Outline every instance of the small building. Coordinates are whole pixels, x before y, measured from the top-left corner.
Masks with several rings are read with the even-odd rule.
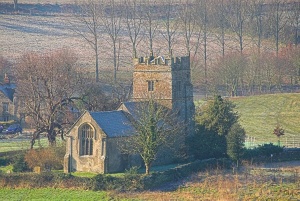
[[[190,57],[171,57],[165,58],[161,56],[157,57],[152,56],[133,59],[134,66],[133,79],[133,92],[131,102],[124,103],[114,111],[96,112],[84,112],[67,133],[66,155],[64,161],[64,172],[81,171],[90,172],[107,173],[120,172],[133,166],[139,166],[143,165],[140,156],[123,154],[120,148],[123,137],[130,137],[135,133],[135,129],[132,123],[134,119],[138,118],[135,114],[139,104],[146,101],[150,98],[154,99],[156,103],[161,105],[173,111],[186,126],[185,135],[193,134],[194,128],[193,118],[195,110],[193,100],[193,88],[191,83],[190,68]],[[159,165],[171,163],[175,157],[173,152],[167,149],[161,151],[152,165]]]
[[[68,133],[68,140],[67,147],[68,153],[65,158],[65,163],[64,167],[66,172],[76,171],[93,172],[105,173],[118,172],[122,171],[128,167],[128,160],[127,156],[123,155],[118,147],[118,138],[129,136],[135,132],[135,130],[126,116],[123,111],[93,112],[85,111],[72,127]]]
[[[3,122],[7,122],[13,120],[17,121],[19,119],[17,111],[18,111],[18,108],[17,99],[14,95],[16,87],[16,85],[12,83],[10,83],[10,80],[6,73],[4,79],[4,82],[0,84],[0,101],[2,105],[2,107],[0,107],[0,121]]]

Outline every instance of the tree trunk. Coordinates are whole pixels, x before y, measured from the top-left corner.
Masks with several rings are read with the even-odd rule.
[[[18,9],[17,8],[18,2],[18,0],[14,0],[14,10]]]
[[[113,40],[113,56],[114,54],[113,59],[113,63],[114,67],[113,74],[114,83],[116,83],[117,77],[117,57],[116,44],[116,40]]]
[[[145,174],[148,175],[149,175],[150,171],[150,164],[147,164],[146,162],[145,167],[146,169]]]
[[[95,49],[95,61],[96,59],[95,63],[96,61],[95,68],[95,81],[98,82],[99,82],[99,58],[98,53],[99,55],[98,51],[98,47],[97,36],[95,39],[96,42],[95,47],[94,51]]]

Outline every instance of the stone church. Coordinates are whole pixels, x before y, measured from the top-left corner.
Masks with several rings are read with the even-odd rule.
[[[156,102],[176,112],[178,116],[186,125],[185,133],[188,134],[192,133],[194,129],[193,118],[194,114],[193,89],[191,82],[190,61],[190,57],[169,57],[165,58],[161,56],[157,57],[152,56],[148,57],[135,58],[133,61],[134,66],[133,79],[133,94],[130,102],[123,103],[114,111],[91,112],[87,111],[82,114],[67,133],[66,154],[64,160],[64,172],[82,171],[87,172],[108,173],[121,172],[130,167],[135,166],[140,166],[143,164],[141,158],[136,155],[129,156],[122,154],[118,143],[120,138],[125,136],[130,138],[130,135],[135,133],[135,129],[131,122],[135,117],[134,112],[143,101],[149,100],[149,97],[154,97]],[[172,157],[167,154],[159,154],[152,165],[160,165],[172,162]]]

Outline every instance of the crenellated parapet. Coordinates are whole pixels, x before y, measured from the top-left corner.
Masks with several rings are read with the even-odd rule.
[[[160,56],[148,56],[150,57],[146,57],[134,58],[133,61],[134,66],[141,65],[146,65],[150,67],[161,66],[168,66],[175,70],[178,69],[189,69],[190,67],[190,60],[189,56],[177,57],[172,57],[166,56],[168,57]]]

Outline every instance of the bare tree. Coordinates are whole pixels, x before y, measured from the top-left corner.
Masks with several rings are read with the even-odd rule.
[[[197,21],[196,23],[198,27],[198,34],[199,36],[202,35],[202,39],[201,43],[203,46],[203,52],[204,70],[204,81],[205,91],[205,95],[207,95],[208,81],[208,77],[207,73],[208,69],[208,33],[209,35],[208,13],[210,8],[209,4],[207,0],[199,0],[195,5],[195,7],[197,12],[195,12],[195,18]]]
[[[139,106],[135,107],[135,113],[136,118],[132,121],[133,125],[137,132],[132,136],[126,139],[122,139],[123,143],[122,148],[123,152],[131,154],[139,154],[144,162],[146,169],[146,174],[149,174],[150,170],[152,164],[156,158],[157,154],[162,151],[162,149],[172,145],[173,146],[175,142],[183,142],[182,128],[184,127],[182,123],[177,119],[175,114],[170,110],[162,106],[157,104],[151,97],[148,101],[144,102],[140,102]]]
[[[276,54],[277,58],[278,57],[280,41],[280,35],[284,29],[288,21],[288,19],[286,13],[286,0],[272,0],[270,4],[270,9],[268,13],[268,19],[269,19],[268,23],[270,27],[270,31],[273,35],[275,40]]]
[[[251,34],[252,35],[257,38],[256,43],[258,50],[259,54],[261,50],[261,45],[263,37],[263,24],[265,16],[265,14],[263,11],[263,7],[265,0],[252,0],[251,4],[249,6],[251,7],[250,12],[251,12],[250,16],[251,16],[250,20],[252,25],[252,30],[250,30]]]
[[[212,13],[212,17],[214,18],[211,23],[211,24],[216,31],[214,33],[217,39],[221,44],[222,57],[226,56],[225,55],[225,36],[226,24],[225,11],[225,7],[224,0],[220,0],[222,1],[220,3],[219,0],[215,0],[211,2],[212,10],[211,8]]]
[[[167,42],[168,50],[168,54],[171,55],[172,55],[172,51],[175,40],[176,32],[177,34],[178,24],[178,20],[176,15],[176,11],[172,10],[174,2],[173,0],[164,0],[163,2],[166,8],[164,15],[163,26],[163,30],[161,30],[161,33],[164,38]]]
[[[66,125],[73,123],[71,119],[68,119],[66,114],[69,113],[72,107],[73,101],[79,99],[79,91],[81,83],[81,80],[79,76],[74,70],[76,59],[73,53],[67,50],[60,50],[55,52],[43,54],[29,53],[23,55],[15,69],[16,83],[18,87],[16,93],[22,102],[20,108],[20,112],[25,114],[31,121],[36,130],[34,133],[31,143],[32,148],[36,139],[38,139],[41,133],[46,133],[50,145],[55,145],[56,137],[59,132],[63,138],[63,132],[62,132]]]
[[[229,24],[231,29],[236,36],[238,38],[235,38],[239,45],[239,51],[242,55],[245,45],[245,39],[244,37],[245,33],[245,29],[247,21],[250,15],[249,12],[249,7],[248,9],[249,2],[246,0],[229,0],[229,2],[226,6],[226,18]]]
[[[182,8],[181,8],[179,16],[181,24],[180,24],[183,30],[184,37],[185,43],[185,48],[188,55],[191,55],[192,44],[191,46],[192,39],[196,28],[196,21],[193,14],[194,14],[192,9],[191,2],[188,1],[182,2]]]
[[[273,71],[267,71],[268,79],[268,87],[270,92],[272,87],[273,88],[274,83],[273,82],[271,87],[270,84],[272,79],[273,81],[279,90],[281,90],[284,74],[285,69],[283,69],[283,66],[279,64],[280,58],[279,60],[279,56],[280,44],[283,38],[282,35],[288,21],[287,13],[286,0],[273,0],[269,2],[269,8],[267,13],[268,15],[268,23],[265,25],[270,25],[266,28],[268,28],[269,34],[273,37],[274,37],[275,42],[275,46],[276,58],[272,58],[273,62],[274,68],[270,67],[266,69],[269,69]]]
[[[102,18],[105,32],[107,33],[110,39],[111,40],[107,42],[110,42],[112,46],[113,52],[113,79],[115,84],[117,80],[117,73],[119,62],[118,57],[120,46],[119,47],[120,39],[119,41],[121,26],[121,20],[122,16],[120,12],[118,12],[118,9],[121,9],[120,3],[116,5],[116,1],[114,0],[110,0],[104,4],[106,6],[102,6],[106,9],[102,9],[103,15],[102,13]]]
[[[215,76],[215,80],[219,80],[223,83],[222,84],[226,86],[228,94],[229,95],[233,97],[238,95],[238,89],[242,89],[243,87],[243,80],[245,71],[247,64],[247,62],[245,56],[241,54],[236,54],[232,53],[222,58],[221,58],[217,65],[216,63]]]
[[[102,16],[100,11],[101,5],[99,4],[94,0],[87,0],[82,3],[83,4],[78,4],[79,10],[80,11],[74,14],[76,21],[70,22],[70,26],[71,30],[75,32],[78,36],[82,37],[90,46],[93,49],[95,58],[95,79],[97,83],[99,80],[99,39],[101,35],[100,27],[101,25],[101,20]]]
[[[83,98],[77,106],[80,111],[86,110],[86,109],[90,111],[104,111],[113,110],[119,106],[121,102],[120,100],[115,98],[110,95],[108,95],[104,92],[102,83],[90,81],[85,79],[85,83],[83,84],[81,89],[80,92],[81,93]]]
[[[18,0],[13,0],[14,6],[14,10],[16,10],[18,5]]]
[[[297,46],[300,42],[300,35],[299,31],[300,23],[300,2],[295,2],[291,3],[292,7],[288,12],[288,20],[292,30],[294,30],[294,44]]]
[[[155,13],[154,7],[156,3],[156,1],[154,0],[155,1],[146,0],[145,4],[143,6],[144,20],[144,24],[143,22],[144,27],[143,27],[146,31],[146,36],[148,37],[149,49],[151,54],[155,53],[154,52],[153,49],[153,42],[156,36],[158,27],[158,23],[156,19],[155,20],[155,15],[158,13]]]
[[[261,86],[262,78],[261,79],[262,70],[261,63],[263,59],[262,54],[261,56],[260,52],[253,52],[252,54],[247,57],[248,63],[247,68],[245,68],[244,79],[244,80],[247,85],[248,94],[250,95],[254,95],[256,91],[256,86]]]
[[[261,77],[262,82],[262,86],[266,86],[268,92],[271,92],[273,88],[276,83],[276,70],[277,72],[276,65],[276,60],[277,60],[275,56],[271,54],[265,53],[262,55],[264,59],[261,63],[262,72]]]
[[[138,10],[137,0],[126,0],[125,3],[126,8],[125,9],[125,21],[129,37],[132,45],[132,49],[133,53],[132,54],[133,58],[136,58],[137,56],[137,46],[141,40],[142,38],[140,32],[141,32],[142,24],[142,15],[139,9]],[[141,7],[141,4],[139,4],[139,7]]]
[[[181,4],[182,8],[181,6],[179,13],[180,26],[182,30],[182,34],[184,38],[185,44],[185,48],[187,53],[190,57],[191,61],[191,66],[194,67],[197,63],[195,62],[201,43],[202,26],[199,26],[198,21],[199,17],[198,16],[198,7],[194,5],[198,5],[197,1],[193,1],[185,0]]]

